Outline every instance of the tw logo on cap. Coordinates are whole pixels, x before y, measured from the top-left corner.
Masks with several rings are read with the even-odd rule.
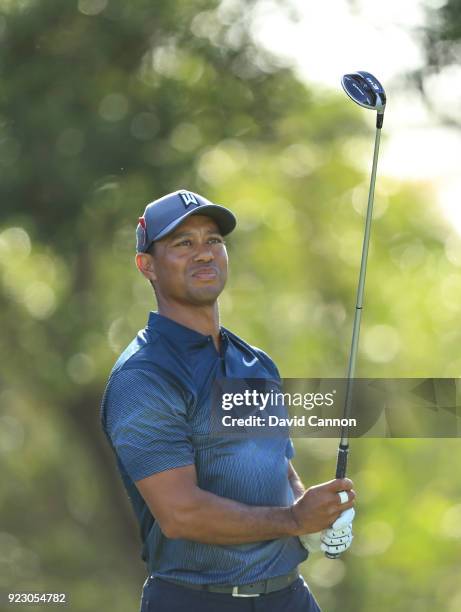
[[[183,192],[179,192],[179,196],[180,196],[186,208],[191,204],[196,204],[194,205],[199,206],[199,203],[193,193],[186,191],[181,191]]]
[[[138,224],[136,232],[137,236],[137,243],[138,249],[143,249],[146,245],[147,239],[146,224],[145,219],[143,216],[138,218]]]

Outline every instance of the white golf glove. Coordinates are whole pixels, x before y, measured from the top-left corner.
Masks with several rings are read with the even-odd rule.
[[[354,508],[350,508],[341,514],[331,527],[320,532],[313,533],[300,536],[299,538],[304,547],[310,552],[322,551],[331,554],[340,554],[349,548],[353,539],[352,528],[352,524],[355,514]]]

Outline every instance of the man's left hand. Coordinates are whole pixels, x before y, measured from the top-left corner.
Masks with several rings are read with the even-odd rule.
[[[352,523],[355,513],[353,509],[348,509],[333,523],[332,527],[316,533],[304,535],[299,538],[304,547],[310,552],[322,551],[331,554],[340,554],[349,548],[353,540],[352,527]]]
[[[353,540],[352,527],[353,526],[349,525],[341,529],[335,530],[331,528],[323,531],[322,533],[320,549],[322,551],[331,554],[340,554],[349,548]]]

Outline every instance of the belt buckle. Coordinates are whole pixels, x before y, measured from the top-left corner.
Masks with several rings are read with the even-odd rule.
[[[238,586],[234,586],[232,589],[232,596],[235,597],[257,597],[261,595],[259,593],[255,594],[247,594],[239,593],[238,591],[239,587]]]

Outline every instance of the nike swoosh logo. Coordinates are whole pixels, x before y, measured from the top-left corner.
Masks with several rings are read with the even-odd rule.
[[[248,362],[246,360],[243,356],[242,358],[242,361],[245,366],[250,367],[254,365],[257,361],[257,359],[256,357],[252,360]]]

